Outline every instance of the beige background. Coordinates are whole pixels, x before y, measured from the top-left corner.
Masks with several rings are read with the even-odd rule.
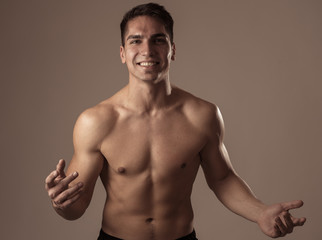
[[[310,0],[248,1],[169,1],[160,1],[172,14],[175,20],[175,40],[177,48],[177,60],[172,64],[171,79],[176,85],[220,106],[226,123],[226,144],[236,170],[250,184],[256,195],[268,203],[302,198],[305,202],[304,208],[293,212],[298,216],[308,216],[306,227],[296,229],[294,235],[284,238],[295,240],[321,240],[322,198],[321,188],[322,152],[322,98],[321,93],[322,65],[322,2]],[[119,23],[124,12],[133,6],[146,1],[46,1],[42,0],[26,1],[2,0],[0,4],[1,44],[1,197],[1,239],[85,239],[96,239],[100,226],[102,208],[105,196],[99,181],[91,204],[85,215],[77,221],[69,222],[62,219],[51,209],[44,187],[44,178],[54,167],[59,158],[71,159],[72,153],[72,129],[77,116],[85,109],[110,96],[127,83],[127,71],[119,59]],[[195,213],[195,227],[201,240],[267,239],[253,223],[231,213],[222,206],[206,186],[201,170],[193,189],[193,199]]]

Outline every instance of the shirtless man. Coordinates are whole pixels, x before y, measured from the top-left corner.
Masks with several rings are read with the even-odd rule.
[[[90,203],[96,181],[99,175],[105,188],[107,196],[103,214],[102,229],[98,239],[161,240],[184,239],[197,239],[193,227],[193,212],[190,199],[194,180],[201,164],[209,187],[226,207],[237,214],[257,223],[263,232],[271,237],[280,237],[292,232],[294,226],[304,225],[305,218],[295,218],[289,214],[289,210],[302,206],[302,201],[285,202],[268,206],[256,198],[243,180],[237,175],[232,166],[223,142],[224,128],[222,117],[218,108],[214,105],[198,98],[170,84],[169,79],[170,62],[175,59],[175,47],[172,30],[173,22],[169,13],[161,6],[154,4],[145,4],[134,8],[125,15],[121,25],[122,41],[120,52],[122,63],[126,64],[129,72],[129,83],[115,95],[82,113],[75,124],[74,135],[74,154],[66,173],[64,172],[65,160],[60,160],[55,170],[46,179],[46,189],[56,212],[65,219],[72,220],[81,217]]]

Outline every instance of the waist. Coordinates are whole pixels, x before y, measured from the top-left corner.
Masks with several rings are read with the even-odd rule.
[[[145,215],[131,215],[127,214],[115,215],[110,215],[106,213],[103,219],[102,223],[102,227],[103,231],[112,235],[126,239],[136,239],[145,240],[158,239],[162,240],[167,239],[174,239],[179,237],[177,236],[184,236],[192,232],[193,228],[193,215],[192,211],[188,211],[179,215],[170,215],[166,217],[162,216],[162,217],[157,214]],[[129,238],[129,236],[138,236],[135,238]]]
[[[120,238],[110,235],[106,233],[101,229],[100,232],[98,239],[99,240],[122,240],[124,239]],[[199,240],[196,238],[196,234],[194,229],[190,234],[184,236],[176,239],[177,240]]]

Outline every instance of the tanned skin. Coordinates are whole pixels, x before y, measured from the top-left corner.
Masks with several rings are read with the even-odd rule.
[[[124,45],[119,49],[122,62],[127,65],[129,73],[129,83],[115,95],[82,113],[75,124],[74,135],[74,154],[65,175],[65,160],[60,160],[55,170],[46,179],[46,187],[54,208],[63,218],[71,220],[81,217],[90,203],[97,178],[100,177],[107,194],[103,215],[102,228],[104,232],[122,239],[137,240],[156,240],[175,239],[191,233],[193,229],[193,210],[191,204],[192,186],[200,165],[205,174],[208,185],[222,203],[232,211],[258,224],[262,231],[270,237],[280,237],[292,232],[293,228],[304,224],[306,218],[294,218],[288,211],[302,206],[303,201],[293,201],[267,206],[257,199],[243,180],[237,175],[232,166],[223,142],[224,130],[223,120],[218,107],[169,84],[169,63],[175,59],[175,45],[170,43],[169,36],[161,22],[154,18],[146,16],[139,16],[128,22]]]

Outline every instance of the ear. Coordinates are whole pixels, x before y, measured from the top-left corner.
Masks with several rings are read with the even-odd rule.
[[[123,46],[120,46],[120,57],[123,64],[126,63],[125,58],[125,50]]]
[[[174,61],[175,60],[175,56],[176,50],[175,43],[173,43],[171,47],[172,47],[172,51],[171,60]]]

